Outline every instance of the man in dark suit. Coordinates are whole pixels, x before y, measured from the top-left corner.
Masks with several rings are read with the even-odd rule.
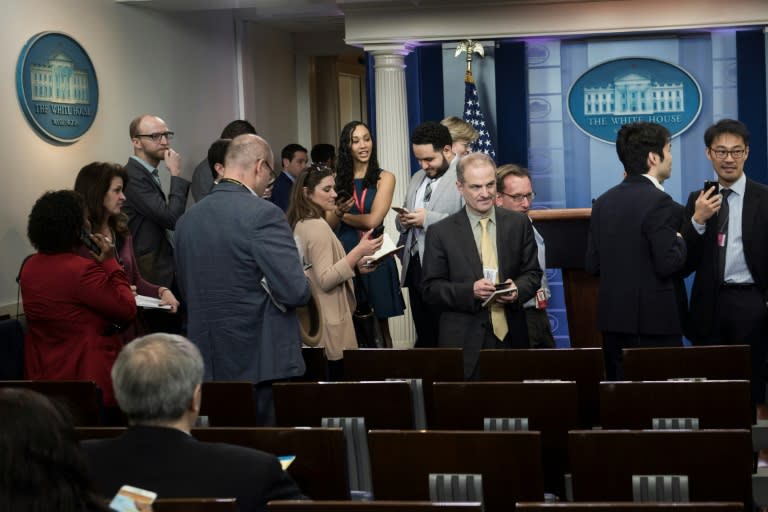
[[[179,284],[188,312],[188,337],[201,350],[205,363],[205,380],[243,380],[255,383],[259,420],[265,425],[274,424],[271,385],[272,381],[303,375],[305,368],[301,352],[299,325],[295,308],[306,303],[310,297],[308,281],[303,271],[295,241],[285,214],[275,205],[260,197],[274,179],[272,151],[268,143],[259,136],[247,134],[234,138],[227,148],[223,177],[210,193],[188,210],[177,223],[176,240],[176,256]]]
[[[427,233],[423,273],[424,301],[442,311],[439,322],[439,347],[463,347],[465,379],[474,379],[478,377],[477,365],[481,348],[528,348],[527,324],[521,304],[533,297],[539,287],[542,273],[537,260],[537,249],[531,223],[524,214],[495,207],[496,187],[496,166],[490,157],[482,153],[473,153],[461,159],[457,167],[457,188],[466,203],[466,207],[431,226]],[[508,291],[493,297],[485,308],[484,304],[502,283]]]
[[[282,173],[278,176],[272,188],[270,200],[286,212],[290,203],[290,197],[292,188],[296,178],[301,171],[307,166],[308,160],[308,154],[307,149],[300,145],[294,143],[286,146],[281,153],[281,157],[283,169]]]
[[[214,185],[218,180],[218,175],[211,166],[207,157],[198,164],[194,170],[191,185],[191,193],[195,202],[200,201],[203,197],[209,193]],[[256,130],[252,124],[246,120],[241,120],[237,119],[227,124],[221,133],[220,139],[232,139],[237,136],[248,133],[257,134]]]
[[[765,380],[763,376],[768,338],[768,311],[766,307],[766,292],[768,286],[768,187],[748,179],[744,173],[744,165],[749,155],[749,133],[747,127],[737,120],[723,119],[706,130],[704,137],[707,158],[711,161],[718,178],[718,187],[692,192],[688,199],[682,232],[689,247],[687,270],[696,273],[691,293],[690,313],[686,327],[686,336],[695,344],[748,344],[751,348],[753,401],[757,404],[765,404]]]
[[[655,123],[638,122],[622,126],[617,136],[616,150],[626,173],[624,181],[601,195],[593,204],[586,258],[586,270],[600,277],[598,311],[598,327],[602,332],[607,376],[610,381],[623,379],[622,348],[682,345],[681,309],[679,284],[686,256],[686,245],[679,232],[683,209],[663,189],[662,184],[671,175],[672,165],[670,135],[667,129]]]
[[[179,154],[169,146],[174,134],[160,117],[145,114],[134,119],[128,126],[134,153],[125,166],[128,176],[128,181],[124,190],[126,198],[122,211],[128,216],[128,227],[132,234],[134,251],[138,268],[145,280],[173,290],[174,295],[179,296],[175,275],[173,237],[175,223],[185,210],[190,183],[181,176],[181,160]],[[161,310],[144,310],[142,317],[149,332],[182,332],[183,308],[182,304],[182,314],[171,315]],[[165,162],[165,166],[170,174],[170,188],[167,198],[162,189],[158,167],[161,160]]]
[[[257,450],[220,443],[204,443],[196,440],[189,434],[200,411],[203,361],[198,348],[181,336],[157,333],[134,340],[122,350],[112,369],[112,379],[118,402],[130,425],[125,433],[115,438],[85,441],[81,445],[85,454],[91,478],[98,492],[106,499],[111,498],[124,483],[155,492],[162,498],[206,497],[235,497],[241,512],[266,511],[266,502],[275,499],[302,499],[302,493],[274,456]]]
[[[173,289],[174,277],[173,232],[177,220],[184,213],[190,182],[181,177],[181,157],[169,146],[174,134],[161,118],[151,115],[142,115],[130,122],[129,131],[134,153],[126,165],[129,181],[124,191],[126,198],[123,208],[128,217],[128,226],[132,234],[136,261],[142,276],[150,282]],[[161,187],[158,166],[162,159],[171,176],[169,193],[167,198]]]

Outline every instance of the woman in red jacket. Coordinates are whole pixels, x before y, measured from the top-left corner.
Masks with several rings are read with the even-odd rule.
[[[34,380],[92,380],[101,388],[105,406],[115,405],[110,376],[111,368],[122,346],[119,331],[122,325],[132,322],[136,315],[136,302],[124,270],[115,258],[114,241],[100,234],[89,235],[82,196],[74,190],[48,192],[36,201],[29,216],[27,234],[37,253],[26,259],[20,274],[20,285],[28,328],[25,340],[25,369],[27,378]],[[92,242],[94,247],[89,258],[77,254],[84,240]]]
[[[128,184],[128,174],[124,167],[116,163],[94,162],[82,167],[76,178],[74,190],[83,196],[92,232],[108,238],[114,242],[116,258],[123,268],[134,292],[140,295],[159,298],[162,305],[169,305],[171,314],[178,311],[179,302],[170,289],[147,281],[141,275],[135,258],[131,234],[127,225],[127,216],[121,211],[125,198],[124,191]],[[121,336],[124,343],[130,342],[137,337],[146,334],[139,315],[136,321],[126,327]],[[88,250],[82,246],[78,254],[88,256]]]

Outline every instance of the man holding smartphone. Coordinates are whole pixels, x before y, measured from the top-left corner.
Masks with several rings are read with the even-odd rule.
[[[706,155],[718,177],[717,183],[708,182],[706,188],[692,192],[688,199],[682,233],[688,245],[687,272],[696,272],[691,292],[690,312],[686,326],[686,336],[696,345],[719,344],[747,344],[751,347],[752,369],[752,397],[755,404],[765,404],[765,387],[764,370],[768,337],[768,309],[765,302],[768,284],[768,187],[745,177],[744,167],[749,155],[749,132],[746,126],[738,120],[724,119],[706,129],[704,137]]]
[[[414,131],[411,138],[413,152],[421,167],[412,177],[407,189],[406,198],[402,208],[398,212],[396,226],[404,242],[402,261],[401,286],[408,288],[410,307],[417,335],[416,348],[438,347],[438,329],[439,313],[424,301],[422,286],[422,266],[425,256],[425,242],[427,229],[433,224],[462,208],[463,200],[456,187],[456,166],[459,159],[451,150],[452,141],[449,129],[437,122],[430,121],[420,124]]]
[[[537,248],[531,223],[524,214],[495,207],[496,187],[496,167],[492,159],[484,153],[473,153],[462,158],[458,164],[456,186],[466,203],[466,207],[432,226],[427,233],[423,281],[424,299],[441,312],[439,319],[439,346],[463,348],[465,380],[478,379],[478,362],[481,349],[528,348],[528,336],[525,315],[520,304],[533,297],[539,287],[542,273],[537,260]]]
[[[662,184],[672,173],[672,160],[670,134],[666,128],[654,123],[638,122],[621,126],[616,141],[616,151],[626,174],[623,181],[600,196],[593,204],[585,264],[587,271],[599,276],[598,328],[602,331],[606,373],[609,380],[623,380],[623,348],[682,345],[682,319],[685,308],[681,277],[687,253],[686,245],[679,232],[683,208],[665,192]]]

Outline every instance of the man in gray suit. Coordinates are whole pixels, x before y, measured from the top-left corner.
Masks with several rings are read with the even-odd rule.
[[[259,136],[247,134],[234,138],[227,150],[222,180],[211,192],[187,211],[178,222],[176,236],[176,261],[181,292],[187,305],[189,339],[199,347],[205,362],[205,380],[242,380],[255,382],[259,420],[264,425],[274,424],[271,382],[303,375],[305,368],[302,356],[298,321],[295,309],[310,300],[310,290],[287,219],[280,208],[260,197],[275,178],[273,153],[268,143]]]
[[[452,139],[448,128],[436,122],[431,121],[420,124],[414,131],[411,139],[413,152],[421,167],[411,178],[402,210],[397,217],[396,226],[404,238],[405,249],[403,253],[401,285],[408,287],[411,311],[417,335],[416,348],[438,347],[438,332],[439,312],[423,300],[422,277],[426,233],[430,226],[462,208],[463,200],[456,187],[456,166],[459,159],[452,151]]]

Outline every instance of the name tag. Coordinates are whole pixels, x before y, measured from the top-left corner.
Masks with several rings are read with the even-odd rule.
[[[726,238],[727,234],[725,233],[718,233],[717,236],[717,243],[718,247],[725,247],[726,243]]]
[[[497,268],[490,268],[487,267],[483,268],[483,277],[493,283],[496,283],[497,272],[498,272]]]

